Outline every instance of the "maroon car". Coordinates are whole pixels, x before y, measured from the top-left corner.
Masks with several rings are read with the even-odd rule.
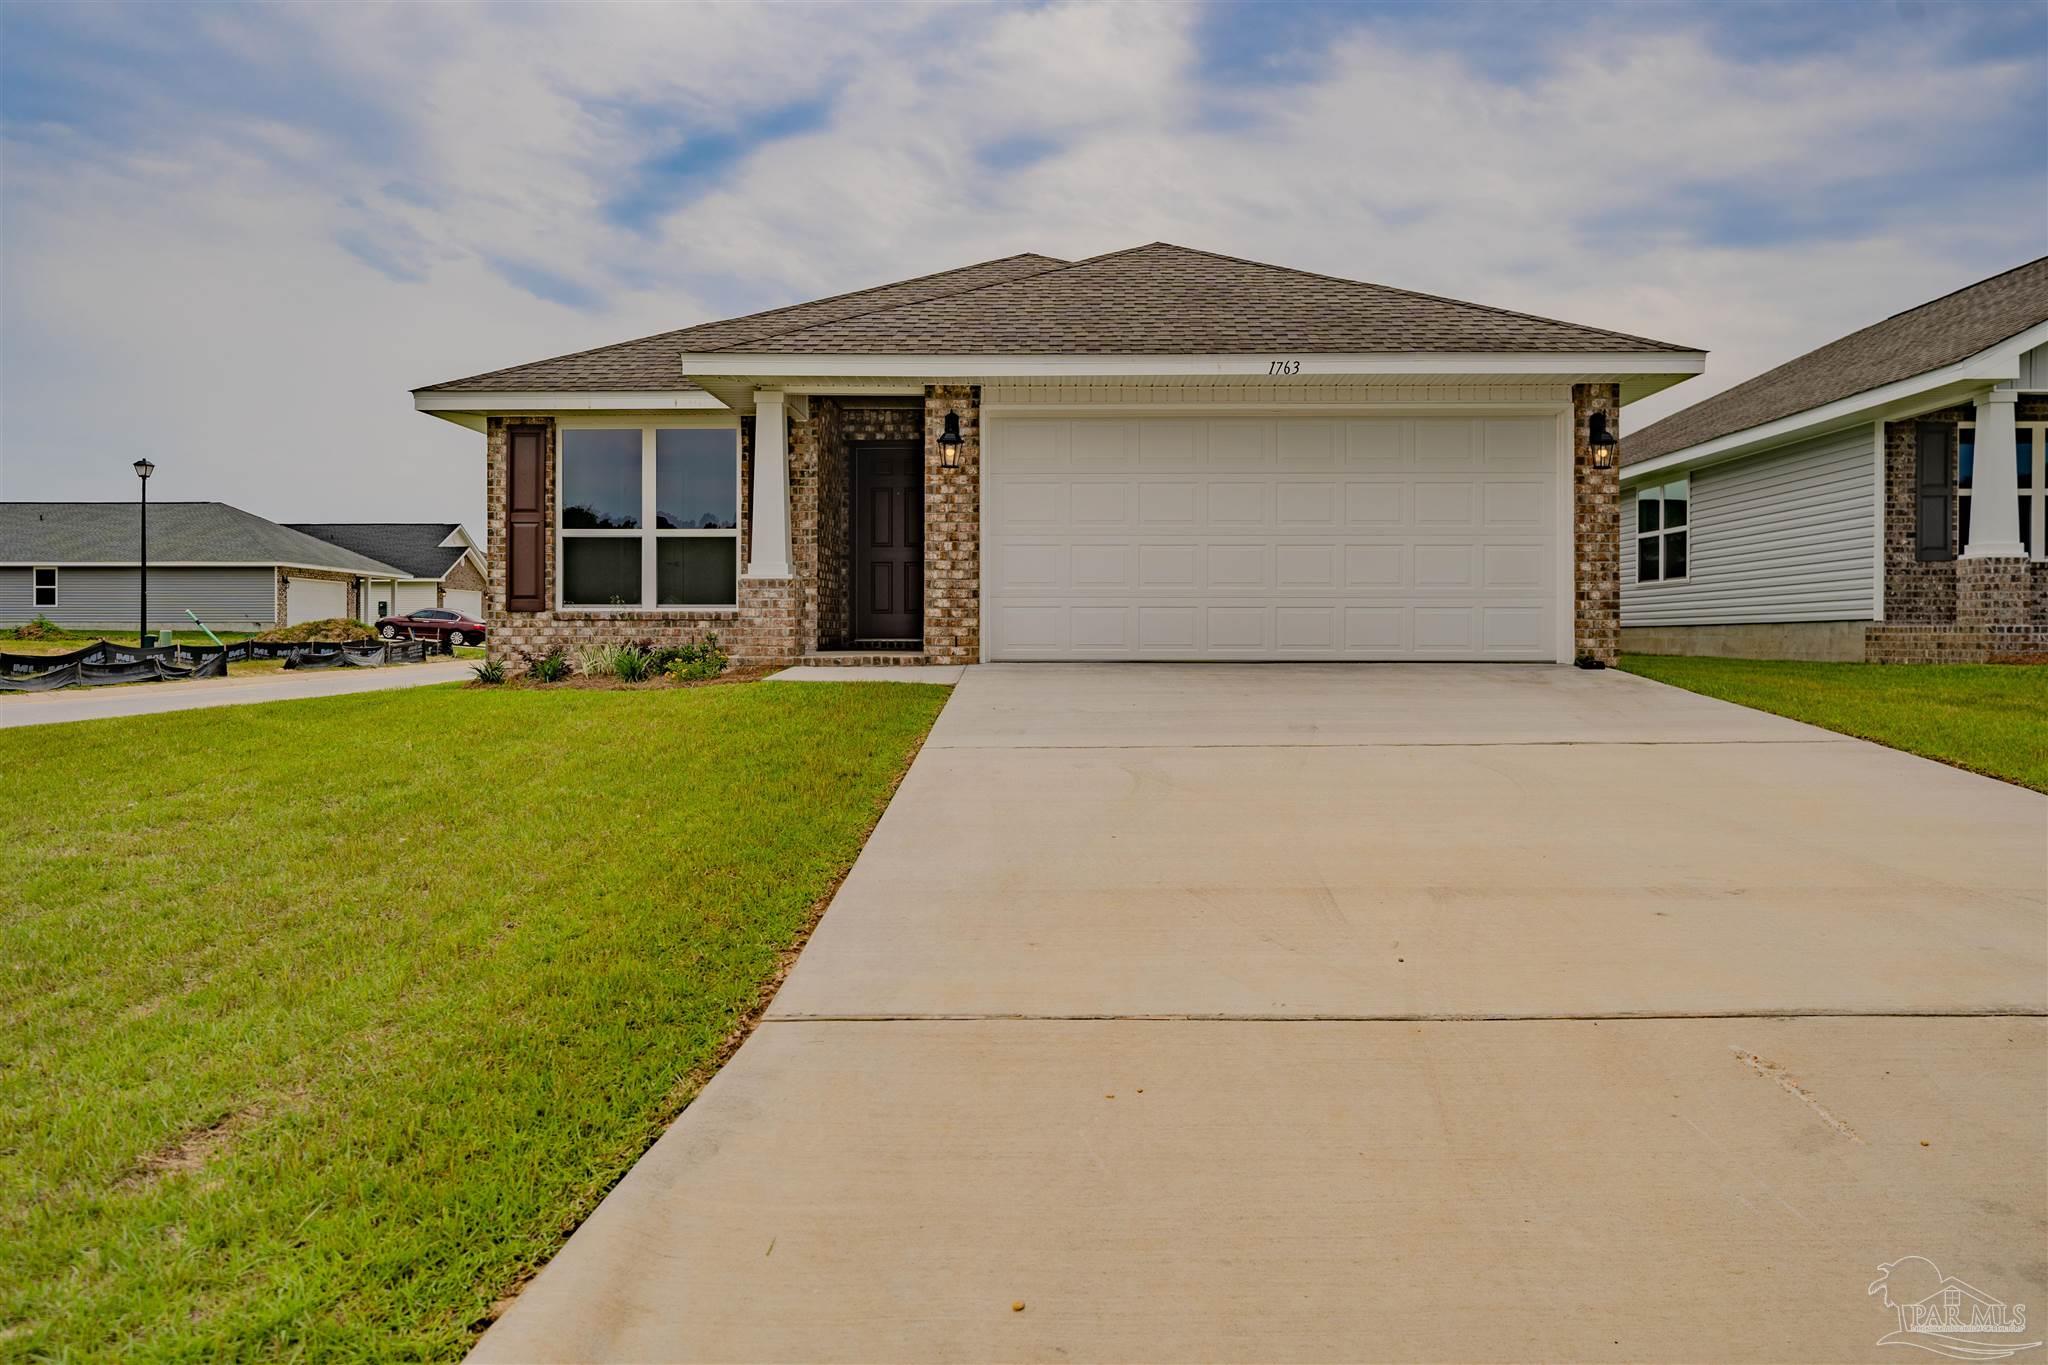
[[[376,624],[380,635],[387,639],[419,639],[440,642],[445,639],[448,644],[457,646],[482,642],[486,637],[485,623],[457,611],[440,608],[422,608],[406,614],[382,617]]]

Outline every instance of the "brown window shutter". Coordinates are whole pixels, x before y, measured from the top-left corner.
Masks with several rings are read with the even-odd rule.
[[[1954,427],[1951,423],[1929,421],[1916,423],[1916,556],[1918,561],[1945,561],[1955,558],[1953,536],[1955,491],[1950,472],[1950,456]]]
[[[522,425],[508,427],[507,518],[507,610],[511,612],[538,612],[546,610],[544,575],[546,542],[545,490],[547,433],[544,426]]]

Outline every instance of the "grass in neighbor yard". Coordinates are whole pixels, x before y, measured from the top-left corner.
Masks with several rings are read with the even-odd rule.
[[[1627,671],[1690,690],[1856,736],[2043,791],[2048,791],[2048,665],[1890,665],[1767,661],[1628,654],[1619,665]]]
[[[0,1357],[126,1359],[455,1359],[494,1305],[553,1250],[690,1098],[864,839],[949,691],[932,685],[763,683],[657,691],[502,691],[441,687],[0,731],[9,798],[0,825]]]

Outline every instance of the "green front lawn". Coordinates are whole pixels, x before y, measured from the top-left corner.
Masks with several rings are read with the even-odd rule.
[[[883,684],[741,684],[660,691],[497,691],[443,687],[0,731],[7,795],[0,835],[0,1358],[456,1358],[497,1301],[540,1264],[697,1091],[857,851],[945,698],[946,688]]]
[[[2048,667],[2009,665],[1868,665],[1629,655],[1619,665],[1628,672],[1862,738],[2048,792]]]

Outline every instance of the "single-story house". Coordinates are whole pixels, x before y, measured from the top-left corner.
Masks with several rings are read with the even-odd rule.
[[[371,580],[362,604],[365,621],[424,608],[445,607],[483,620],[484,558],[464,528],[458,523],[286,523],[288,528],[402,569],[404,577]]]
[[[1652,652],[1893,662],[2025,659],[2048,650],[2048,258],[2042,258],[1878,322],[1645,427],[1623,442],[1623,647]]]
[[[403,576],[401,569],[220,502],[164,502],[148,508],[148,604],[150,629],[191,628],[188,608],[211,628],[244,631],[337,617],[358,617],[369,581]],[[134,630],[140,605],[140,515],[136,502],[0,502],[0,624],[18,624],[40,616],[73,629]]]
[[[1157,243],[1075,262],[1026,254],[422,387],[415,407],[483,434],[487,457],[490,648],[495,656],[644,636],[673,641],[716,630],[737,658],[772,660],[881,652],[938,662],[1071,659],[1244,659],[1611,660],[1619,633],[1616,437],[1620,406],[1702,372],[1702,351],[1613,331]]]

